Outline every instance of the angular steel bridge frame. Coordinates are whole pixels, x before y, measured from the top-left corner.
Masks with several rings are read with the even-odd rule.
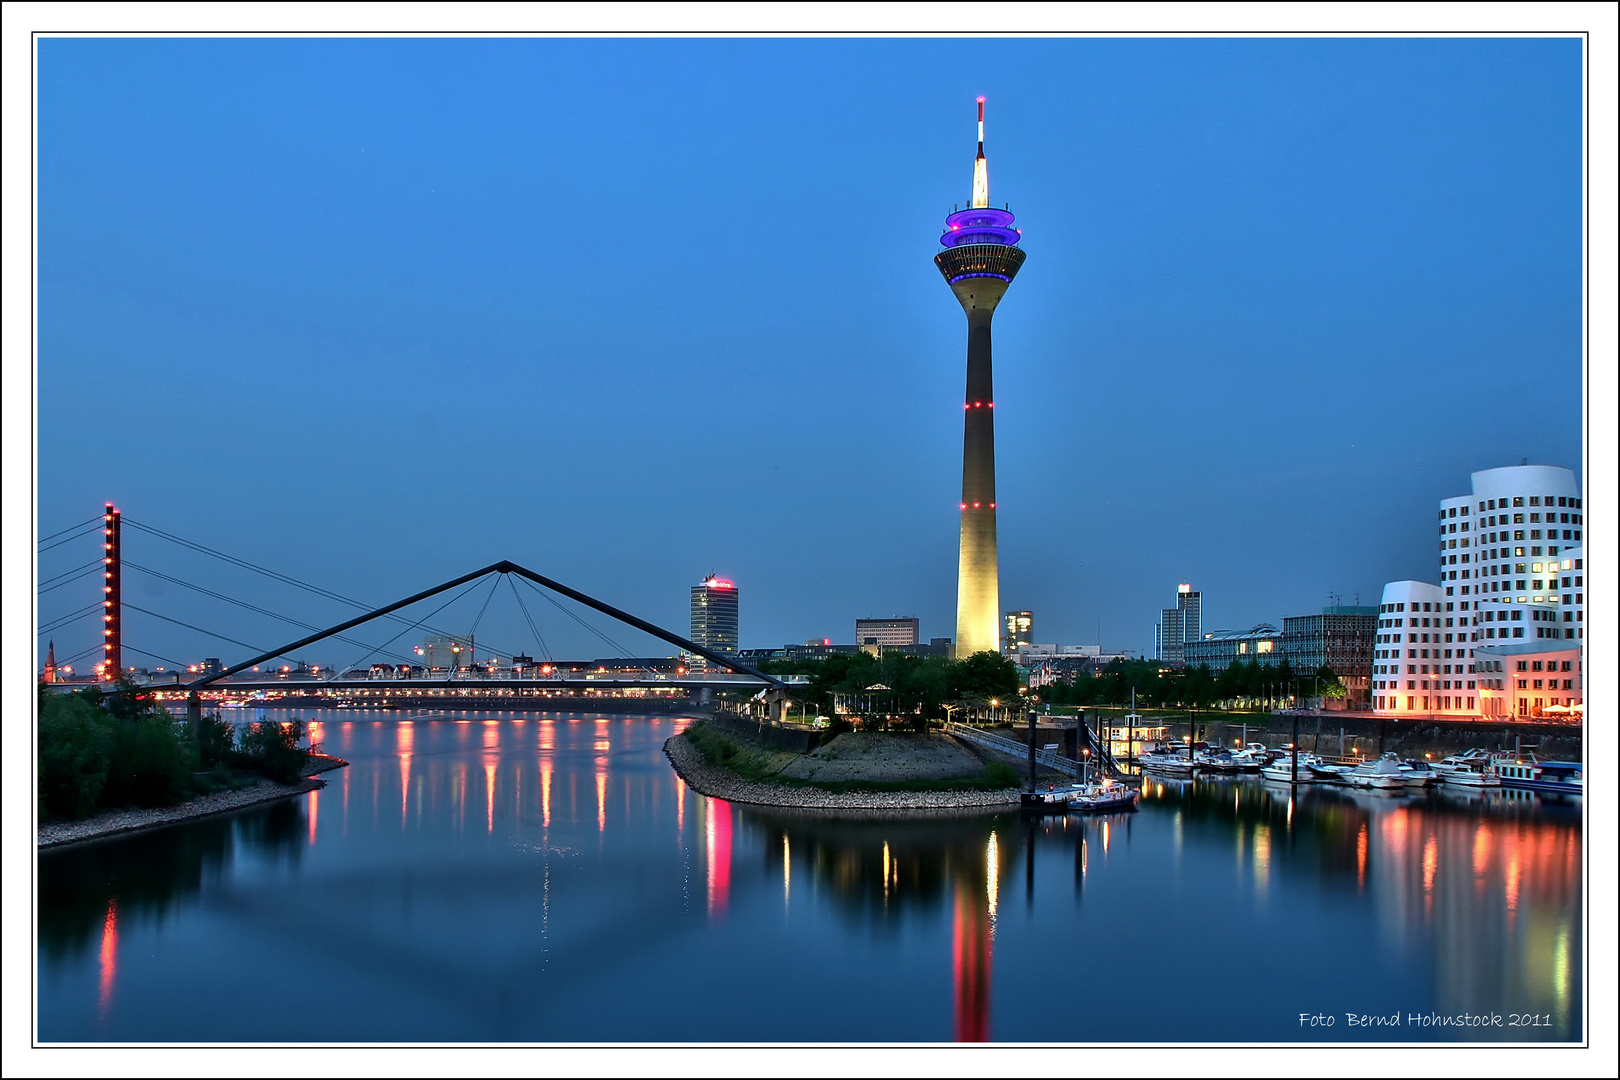
[[[508,560],[503,560],[305,637],[215,673],[183,685],[187,691],[198,691],[214,682],[446,591],[493,573],[516,575],[569,598],[736,673],[756,679],[770,690],[778,691],[787,689],[787,682],[709,649],[586,594]]]

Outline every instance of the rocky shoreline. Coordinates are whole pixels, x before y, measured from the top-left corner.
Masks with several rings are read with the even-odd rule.
[[[664,744],[664,752],[679,776],[690,786],[701,794],[731,802],[799,809],[883,811],[906,810],[1005,809],[1019,805],[1019,792],[1015,789],[996,791],[952,791],[832,792],[810,787],[798,787],[744,780],[724,768],[708,765],[700,751],[681,735],[675,735]]]
[[[348,761],[322,754],[311,754],[301,781],[288,785],[262,780],[253,786],[234,791],[216,792],[177,806],[104,812],[79,821],[53,823],[40,826],[37,833],[37,848],[41,850],[113,836],[149,830],[307,793],[325,786],[325,781],[314,778],[320,773],[347,766]]]

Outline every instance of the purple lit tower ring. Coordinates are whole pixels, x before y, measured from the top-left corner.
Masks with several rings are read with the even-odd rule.
[[[982,651],[1000,651],[1000,614],[995,482],[991,324],[994,311],[1026,258],[1012,212],[988,206],[987,162],[984,155],[983,98],[979,98],[979,143],[970,208],[948,215],[941,250],[934,260],[965,312],[968,324],[967,372],[964,405],[964,442],[957,619],[955,653],[960,658]]]

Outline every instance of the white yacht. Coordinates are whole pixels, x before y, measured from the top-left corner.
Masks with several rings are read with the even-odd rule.
[[[1281,756],[1260,768],[1261,775],[1267,779],[1284,782],[1294,782],[1295,778],[1293,765],[1294,759],[1292,751],[1285,751]],[[1318,755],[1301,752],[1298,756],[1298,769],[1297,782],[1302,783],[1317,782],[1318,778],[1313,772],[1313,767],[1320,766],[1324,763]]]
[[[1391,754],[1375,760],[1362,762],[1344,775],[1345,781],[1356,787],[1383,789],[1398,789],[1407,787],[1407,781],[1401,770],[1399,761]]]

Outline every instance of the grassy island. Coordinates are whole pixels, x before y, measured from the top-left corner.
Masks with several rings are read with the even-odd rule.
[[[682,738],[698,753],[705,765],[747,782],[834,793],[997,792],[1017,788],[1020,779],[1015,769],[1003,762],[986,762],[959,742],[939,734],[893,734],[846,732],[806,754],[763,747],[702,721],[687,728]]]

